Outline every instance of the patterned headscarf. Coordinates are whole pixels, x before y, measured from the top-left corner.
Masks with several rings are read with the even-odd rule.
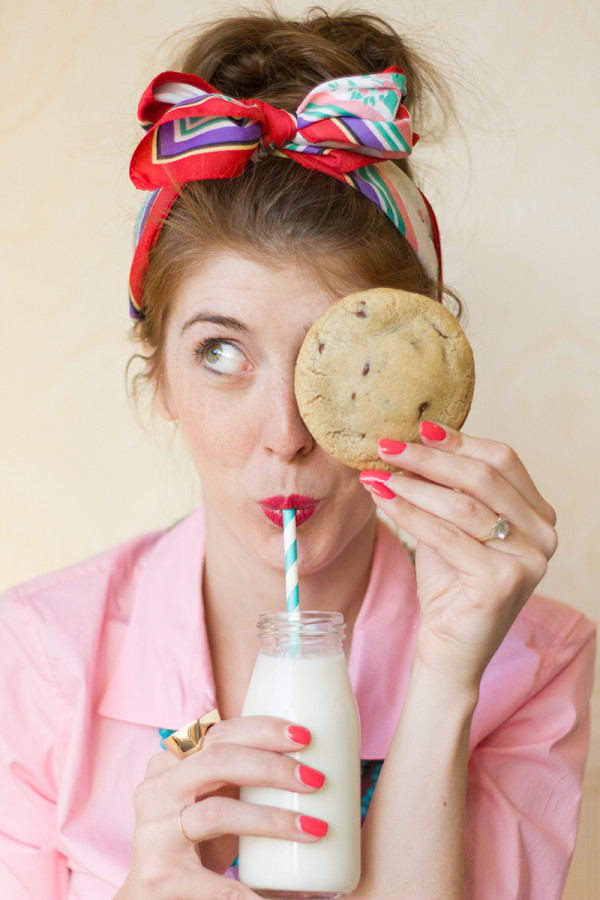
[[[360,191],[380,207],[410,243],[428,276],[435,282],[441,279],[441,258],[437,223],[429,203],[411,180],[392,160],[409,157],[418,138],[413,132],[410,115],[403,103],[406,97],[405,76],[400,68],[392,67],[380,73],[331,80],[313,88],[293,114],[260,100],[238,100],[218,93],[214,87],[195,75],[166,71],[155,78],[143,94],[138,109],[138,119],[147,132],[133,154],[129,173],[135,187],[153,192],[142,207],[136,228],[136,246],[130,276],[130,309],[134,318],[143,318],[143,285],[148,267],[148,255],[183,184],[196,180],[238,177],[255,153],[267,153],[290,158],[304,167],[331,175]]]

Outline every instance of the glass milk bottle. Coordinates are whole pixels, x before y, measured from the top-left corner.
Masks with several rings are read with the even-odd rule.
[[[259,619],[260,648],[243,709],[243,715],[265,714],[286,718],[310,729],[311,741],[306,748],[289,755],[325,774],[325,784],[313,794],[299,794],[277,789],[244,786],[241,791],[242,799],[249,802],[280,807],[326,820],[329,827],[326,836],[313,844],[242,835],[239,851],[239,878],[262,897],[301,900],[342,897],[356,889],[360,874],[360,750],[358,713],[342,648],[344,625],[341,613],[302,611],[294,618],[285,612],[264,612]]]

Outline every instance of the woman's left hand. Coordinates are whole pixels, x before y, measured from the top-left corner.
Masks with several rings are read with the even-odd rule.
[[[505,444],[473,437],[433,423],[421,423],[422,444],[380,440],[380,457],[402,470],[390,476],[387,472],[361,472],[361,480],[385,514],[417,540],[416,565],[421,617],[416,652],[429,669],[439,669],[446,679],[453,678],[460,684],[477,687],[485,667],[546,570],[548,561],[556,549],[555,512],[539,493],[515,452]],[[485,539],[500,516],[506,517],[511,529],[505,539]]]

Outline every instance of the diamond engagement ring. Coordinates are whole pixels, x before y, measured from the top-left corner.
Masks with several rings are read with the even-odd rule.
[[[493,525],[489,534],[484,537],[476,539],[481,543],[483,543],[496,538],[504,541],[511,531],[510,525],[506,517],[500,515]]]

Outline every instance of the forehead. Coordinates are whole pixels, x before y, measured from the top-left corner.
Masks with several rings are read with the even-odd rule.
[[[227,315],[235,315],[249,321],[285,317],[292,321],[298,317],[309,320],[309,324],[336,300],[353,290],[351,283],[324,271],[323,277],[319,277],[315,267],[290,260],[261,262],[233,253],[223,253],[214,257],[197,271],[182,280],[173,298],[172,318],[180,323],[199,309],[208,307]]]

